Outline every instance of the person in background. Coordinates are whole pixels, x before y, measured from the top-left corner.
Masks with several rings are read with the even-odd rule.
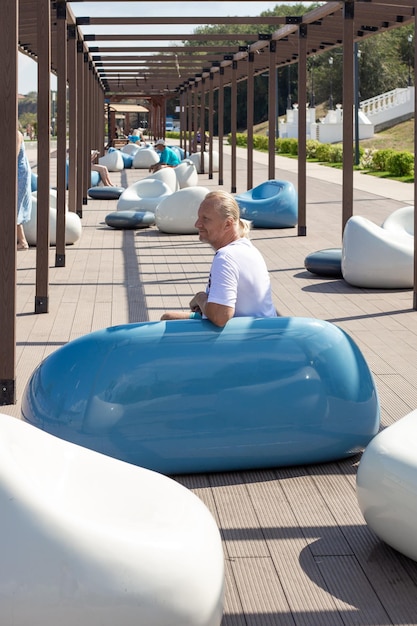
[[[240,218],[239,206],[232,195],[223,191],[214,191],[207,194],[199,208],[195,225],[199,232],[200,241],[210,244],[216,252],[211,267],[208,283],[205,291],[197,292],[190,302],[190,311],[182,312],[167,312],[162,315],[161,320],[171,320],[201,318],[208,319],[217,326],[222,327],[233,317],[277,317],[277,312],[272,301],[270,277],[264,260],[260,252],[249,240],[250,222]]]
[[[25,236],[23,224],[29,222],[31,218],[32,206],[31,173],[31,168],[25,150],[23,135],[17,130],[17,186],[18,184],[17,194],[17,250],[27,250],[29,246]]]
[[[95,162],[99,154],[97,150],[91,150],[91,169],[98,172],[100,176],[101,181],[104,186],[114,186],[110,178],[108,168],[104,165],[99,164]]]
[[[138,128],[134,129],[133,129],[128,138],[132,143],[143,142],[143,136],[140,129]]]
[[[151,172],[155,172],[165,167],[176,167],[182,161],[178,155],[173,149],[168,147],[163,139],[159,139],[155,142],[154,147],[159,154],[160,159],[158,163],[150,167],[149,170]]]

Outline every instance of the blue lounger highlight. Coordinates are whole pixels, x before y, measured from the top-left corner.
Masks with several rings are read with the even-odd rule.
[[[141,323],[113,327],[91,333],[68,343],[46,358],[34,372],[26,387],[22,401],[23,419],[59,437],[128,462],[167,474],[222,471],[316,463],[347,457],[361,451],[379,430],[379,402],[371,373],[361,352],[351,338],[335,325],[315,319],[278,317],[266,319],[234,318],[222,330],[204,319]]]
[[[241,194],[234,196],[240,208],[241,217],[250,220],[254,227],[265,228],[284,228],[293,227],[297,224],[298,218],[298,196],[294,186],[291,182],[279,180],[269,180],[250,190]]]

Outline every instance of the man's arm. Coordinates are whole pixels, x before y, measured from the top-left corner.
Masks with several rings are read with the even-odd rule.
[[[207,294],[204,292],[198,292],[190,302],[190,309],[193,311],[200,311],[205,316],[214,324],[220,327],[224,327],[227,322],[233,317],[235,308],[211,302],[207,302]]]

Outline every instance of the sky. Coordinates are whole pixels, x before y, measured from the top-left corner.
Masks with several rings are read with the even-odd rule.
[[[225,2],[157,2],[157,15],[194,16],[255,16],[267,10],[271,10],[281,2],[269,2],[256,1],[250,2],[240,1]],[[84,2],[70,3],[70,8],[76,17],[87,16],[101,17],[110,16],[150,16],[155,15],[155,2],[126,2],[121,1],[112,3]],[[37,64],[25,55],[19,53],[18,76],[18,88],[19,94],[24,95],[37,90]],[[192,32],[197,27],[195,24],[186,26],[182,25],[144,25],[141,30],[138,26],[127,26],[113,27],[111,33],[125,33],[153,33],[158,29],[159,34],[181,33]],[[84,34],[91,32],[100,33],[109,32],[108,27],[83,27]],[[56,90],[56,79],[52,74],[51,79],[51,90]],[[130,45],[139,45],[136,41]],[[171,45],[167,40],[166,45]],[[129,41],[124,43],[129,46]],[[148,42],[151,46],[153,42]],[[93,45],[97,45],[96,41]]]

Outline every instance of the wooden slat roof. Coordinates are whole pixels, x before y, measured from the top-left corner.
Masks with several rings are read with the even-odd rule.
[[[66,10],[68,24],[73,26],[98,77],[107,97],[116,99],[121,96],[150,97],[157,95],[171,96],[182,90],[188,83],[219,72],[219,66],[228,67],[235,61],[244,61],[250,52],[257,52],[255,71],[260,72],[268,66],[268,60],[262,61],[262,52],[268,50],[270,37],[262,37],[262,27],[276,25],[271,38],[277,42],[276,62],[278,67],[298,61],[300,23],[304,25],[308,57],[343,44],[343,23],[345,12],[352,9],[354,13],[354,33],[357,40],[413,22],[416,0],[351,0],[329,1],[300,18],[264,17],[179,17],[175,15],[178,5],[172,1],[172,16],[160,16],[160,3],[152,2],[146,6],[154,6],[154,16],[138,17],[134,15],[132,0],[132,14],[102,17],[85,14],[81,17],[75,17],[74,12],[80,13],[80,7],[88,5],[82,0],[57,0],[51,4],[52,71],[57,69],[57,11]],[[19,49],[36,60],[38,51],[36,3],[31,0],[19,0]],[[239,42],[239,35],[232,33],[219,36],[188,35],[186,26],[207,24],[251,24],[251,33]],[[184,32],[168,35],[164,33],[158,34],[158,25],[184,25]],[[142,25],[155,26],[152,33],[139,35],[136,28]],[[117,4],[116,0],[101,0],[101,8]],[[245,78],[246,70],[243,63],[239,78]],[[128,32],[118,34],[118,29],[124,25]],[[229,38],[231,45],[224,44]],[[172,40],[173,46],[165,45]],[[200,2],[199,7],[209,3]]]

